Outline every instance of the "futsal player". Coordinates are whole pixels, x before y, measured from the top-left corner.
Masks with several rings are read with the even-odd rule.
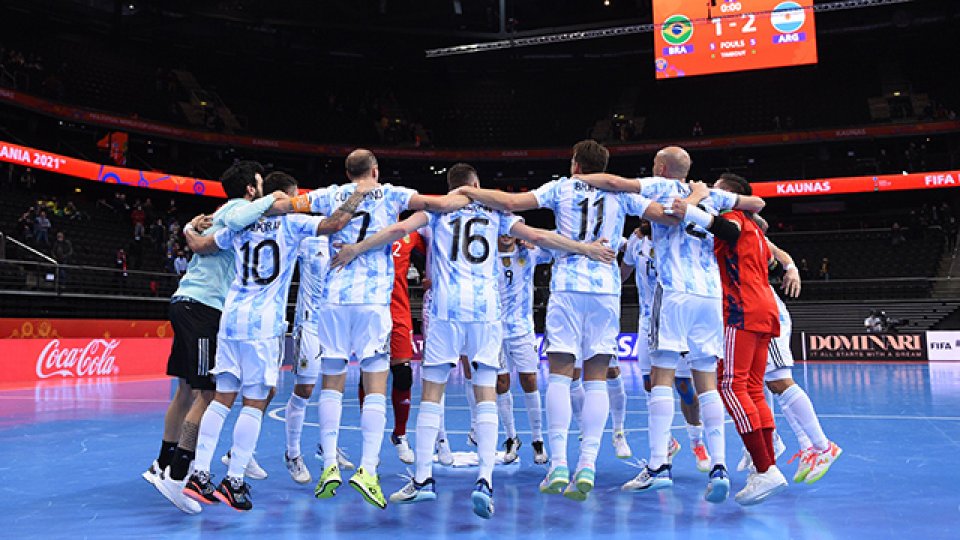
[[[584,501],[594,486],[596,460],[610,407],[606,382],[607,370],[617,351],[617,338],[620,326],[620,278],[618,265],[595,262],[577,254],[556,258],[552,269],[551,292],[546,321],[547,350],[550,366],[550,380],[546,394],[551,468],[540,486],[541,493],[554,494],[562,493],[571,500]],[[554,211],[558,233],[565,238],[584,241],[621,238],[624,216],[630,214],[673,223],[663,212],[663,207],[641,196],[607,192],[593,187],[578,179],[582,174],[605,171],[609,157],[608,150],[595,141],[585,140],[574,145],[569,176],[549,182],[531,192],[512,193],[474,188],[462,188],[461,192],[478,202],[503,210],[514,211],[548,208]],[[585,394],[581,430],[583,436],[578,464],[572,483],[567,462],[567,438],[572,414],[570,388],[574,370],[579,367],[583,369]]]
[[[217,338],[225,297],[235,274],[233,252],[226,251],[208,254],[196,254],[192,257],[175,293],[171,298],[170,318],[174,333],[173,343],[167,366],[167,374],[178,378],[178,387],[166,413],[160,455],[142,476],[156,486],[163,477],[183,482],[194,457],[200,419],[214,395],[215,383],[210,371],[215,365]],[[226,226],[226,220],[234,210],[243,207],[258,216],[274,203],[275,193],[262,198],[263,167],[254,161],[240,161],[228,168],[221,176],[221,184],[230,199],[213,214],[211,227],[204,233],[211,236]]]
[[[757,474],[751,474],[744,489],[736,494],[735,500],[742,505],[759,504],[786,487],[787,483],[777,466],[773,442],[774,418],[764,396],[763,380],[770,341],[780,330],[776,303],[769,283],[768,262],[773,258],[763,233],[751,217],[738,209],[723,212],[723,217],[740,231],[735,238],[717,240],[714,245],[723,287],[724,329],[724,355],[719,365],[718,378],[724,403],[753,462]],[[725,172],[715,184],[717,189],[743,196],[752,195],[752,190],[745,178]],[[685,209],[675,206],[675,210],[682,213]]]
[[[497,404],[500,420],[503,424],[507,438],[504,444],[504,464],[516,461],[521,443],[516,431],[514,419],[513,395],[510,389],[511,371],[516,371],[524,394],[524,400],[531,432],[531,443],[534,453],[534,463],[543,464],[547,462],[542,431],[542,407],[538,384],[540,358],[535,338],[533,314],[534,272],[537,265],[550,263],[554,255],[547,250],[522,242],[511,236],[501,236],[498,241],[498,255],[501,267],[498,280],[503,316],[503,342],[501,348],[502,367],[497,380]]]
[[[361,463],[349,483],[371,504],[382,509],[387,505],[376,473],[386,420],[386,383],[390,366],[389,349],[392,326],[389,303],[394,282],[393,259],[388,246],[364,254],[340,271],[328,273],[324,286],[322,305],[318,319],[320,340],[325,345],[321,355],[322,388],[319,403],[324,469],[315,491],[315,497],[322,499],[333,497],[342,481],[337,461],[337,447],[348,359],[354,354],[359,358],[365,393],[360,422],[363,441]],[[331,236],[331,243],[357,243],[395,222],[400,213],[406,210],[453,210],[467,203],[463,196],[425,197],[408,188],[380,183],[377,159],[370,150],[358,149],[347,155],[345,166],[349,184],[312,191],[293,200],[295,211],[327,214],[359,188],[368,191],[347,227]]]
[[[623,488],[646,491],[672,487],[673,483],[668,455],[669,433],[673,415],[673,389],[676,369],[684,355],[689,363],[700,404],[700,411],[712,463],[704,499],[717,504],[727,499],[730,484],[725,462],[722,400],[717,390],[716,366],[723,349],[722,329],[723,325],[720,276],[713,250],[713,235],[729,230],[729,224],[712,218],[719,210],[735,208],[758,211],[764,206],[761,198],[740,196],[717,190],[708,191],[700,184],[688,185],[686,180],[691,164],[690,156],[680,147],[667,147],[657,152],[653,167],[654,178],[629,179],[607,174],[584,175],[582,179],[593,187],[620,192],[635,192],[666,205],[678,200],[700,202],[707,210],[689,206],[681,226],[666,225],[653,220],[652,236],[657,257],[657,286],[650,332],[651,376],[652,387],[649,403],[649,433],[651,457],[644,469]]]
[[[218,336],[217,366],[211,371],[216,375],[217,393],[201,419],[194,470],[182,493],[197,502],[210,504],[219,500],[242,512],[252,508],[249,488],[244,479],[244,471],[255,448],[261,426],[263,413],[278,379],[282,340],[286,329],[286,300],[300,241],[307,237],[329,233],[347,224],[353,209],[349,206],[339,210],[326,224],[318,217],[294,216],[274,216],[257,219],[239,232],[224,227],[213,236],[197,237],[188,232],[188,244],[197,253],[210,253],[220,249],[234,251],[236,274],[225,302],[227,316],[222,319]],[[216,488],[213,484],[210,469],[211,460],[225,420],[238,394],[243,396],[243,406],[234,429],[230,463],[227,475]],[[297,182],[286,173],[274,172],[263,182],[266,189],[282,191],[290,196],[297,195]],[[172,493],[163,493],[186,512],[188,507]],[[162,484],[166,488],[174,487],[171,482]]]
[[[495,251],[499,235],[512,235],[543,247],[588,256],[602,264],[609,264],[615,257],[614,252],[597,241],[590,244],[571,240],[551,232],[526,226],[519,218],[475,202],[449,213],[421,212],[355,245],[343,246],[332,262],[333,267],[346,265],[356,257],[425,226],[432,230],[433,298],[429,333],[423,360],[423,393],[417,420],[417,464],[415,477],[402,489],[391,495],[391,502],[406,503],[435,500],[436,494],[432,471],[431,450],[436,439],[440,416],[440,401],[451,370],[464,354],[473,368],[473,385],[477,402],[477,427],[476,432],[479,460],[478,480],[471,497],[474,513],[483,518],[490,518],[494,513],[492,481],[498,422],[495,387],[502,336],[502,312],[497,283],[497,261]],[[448,171],[448,187],[454,189],[463,186],[477,187],[479,182],[475,169],[467,164],[456,164]]]

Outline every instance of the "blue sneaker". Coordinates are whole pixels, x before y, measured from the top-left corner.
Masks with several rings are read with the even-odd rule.
[[[709,480],[704,495],[705,500],[712,503],[722,503],[727,499],[730,489],[730,482],[729,477],[724,465],[719,464],[714,466],[709,476]]]
[[[595,472],[592,468],[582,468],[575,473],[574,477],[574,481],[567,485],[563,493],[565,497],[575,501],[582,502],[586,500],[590,491],[594,488]]]
[[[654,491],[673,487],[672,473],[670,464],[664,464],[656,470],[652,470],[648,465],[645,465],[639,474],[633,479],[622,485],[622,491]]]
[[[477,481],[475,489],[471,496],[474,513],[478,516],[485,519],[491,518],[494,513],[493,494],[493,490],[485,479],[481,479]]]
[[[569,477],[569,469],[565,466],[557,466],[549,471],[547,475],[540,484],[539,489],[541,493],[548,494],[560,494],[570,482]]]
[[[400,490],[395,492],[390,495],[389,500],[392,503],[405,504],[436,500],[437,496],[435,488],[435,482],[432,478],[428,478],[422,483],[417,483],[412,477],[409,482]]]

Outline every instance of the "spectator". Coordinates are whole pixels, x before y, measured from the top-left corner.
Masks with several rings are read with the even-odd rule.
[[[891,229],[891,245],[895,247],[900,245],[906,242],[906,239],[900,227],[899,223],[894,222]]]
[[[145,228],[146,214],[141,205],[136,205],[131,213],[131,219],[134,229],[134,238],[141,238],[145,233]]]
[[[51,224],[47,216],[45,211],[41,211],[35,222],[34,239],[38,245],[42,242],[45,245],[49,247],[50,244],[48,236],[49,229],[51,228]]]
[[[72,201],[68,201],[65,206],[63,211],[64,217],[65,217],[71,220],[81,221],[89,218],[88,216],[80,211],[75,205]]]
[[[157,218],[150,227],[150,237],[153,244],[158,253],[163,253],[165,243],[166,233],[162,218]]]
[[[176,208],[175,200],[171,198],[168,207],[166,211],[166,217],[168,221],[176,219],[177,211],[177,206]]]
[[[864,325],[867,333],[883,333],[883,321],[878,310],[873,310],[864,321]]]
[[[35,220],[33,216],[33,210],[31,209],[22,214],[21,218],[18,220],[17,227],[18,233],[24,242],[31,243],[34,237]]]
[[[32,173],[31,168],[26,168],[20,177],[20,184],[23,189],[27,191],[32,191],[36,183],[36,179]]]
[[[805,258],[801,258],[799,268],[799,272],[801,276],[801,279],[810,279],[810,272],[807,260]]]
[[[182,250],[177,252],[177,256],[174,262],[174,269],[175,273],[181,276],[185,274],[187,270],[187,264],[188,262]]]
[[[52,249],[52,254],[58,263],[65,264],[71,264],[74,256],[74,250],[71,241],[66,239],[64,232],[59,231],[56,236],[56,240]]]
[[[130,268],[136,270],[142,270],[143,254],[143,244],[142,237],[139,236],[134,238],[129,242],[127,254]]]
[[[114,274],[114,282],[120,290],[124,290],[126,279],[128,275],[127,255],[124,249],[120,248],[116,253],[115,262],[115,266],[117,270]]]
[[[828,258],[824,257],[821,262],[819,277],[825,281],[830,279],[830,263]]]

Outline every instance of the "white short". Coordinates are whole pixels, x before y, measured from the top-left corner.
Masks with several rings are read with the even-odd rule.
[[[641,314],[638,330],[637,343],[637,360],[642,374],[649,374],[651,370],[651,361],[649,351],[649,332],[650,326],[648,318],[643,318]]]
[[[538,373],[540,360],[535,337],[532,333],[522,335],[504,338],[501,347],[501,368],[500,373],[505,374],[515,370],[518,373]]]
[[[548,304],[546,322],[545,350],[549,353],[563,353],[575,355],[576,367],[582,367],[583,361],[598,355],[617,355],[618,351],[617,341],[620,325],[620,298],[615,295],[602,295],[561,291],[551,293]]]
[[[390,348],[390,335],[392,328],[392,319],[388,305],[368,304],[354,305],[324,304],[317,314],[318,322],[318,338],[323,345],[321,355],[322,359],[333,359],[348,360],[353,356],[362,361],[366,359],[389,354]]]
[[[781,332],[781,335],[771,340],[768,349],[768,356],[765,374],[765,381],[779,380],[785,378],[785,374],[790,373],[794,364],[794,360],[790,346],[790,331],[788,326],[786,333]]]
[[[704,359],[721,357],[723,353],[723,333],[724,329],[722,299],[706,297],[664,290],[658,286],[654,296],[649,344],[653,364],[660,366],[657,361],[660,352],[686,353],[694,364],[701,363]],[[676,355],[662,355],[667,358]],[[698,369],[697,365],[693,365],[693,369]]]
[[[502,342],[502,326],[500,321],[488,322],[465,322],[445,320],[432,320],[430,324],[430,332],[425,341],[423,356],[423,365],[457,364],[461,355],[465,356],[471,364],[480,364],[500,370],[500,346]]]
[[[321,350],[319,338],[315,330],[304,326],[295,330],[294,337],[294,348],[293,371],[296,377],[296,384],[315,384],[319,376],[321,363],[320,356]]]
[[[274,338],[255,340],[237,340],[218,338],[215,367],[209,372],[217,377],[217,391],[226,393],[239,392],[242,388],[244,397],[255,399],[267,399],[263,389],[276,387],[279,376],[279,370],[282,359],[282,336]]]

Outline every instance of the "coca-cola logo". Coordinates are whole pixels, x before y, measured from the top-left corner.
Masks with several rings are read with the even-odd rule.
[[[94,339],[82,347],[60,347],[60,340],[53,339],[43,348],[38,357],[36,367],[36,373],[39,378],[43,379],[55,376],[68,377],[86,377],[114,375],[119,373],[119,368],[115,366],[115,359],[113,352],[119,345],[119,340]]]

